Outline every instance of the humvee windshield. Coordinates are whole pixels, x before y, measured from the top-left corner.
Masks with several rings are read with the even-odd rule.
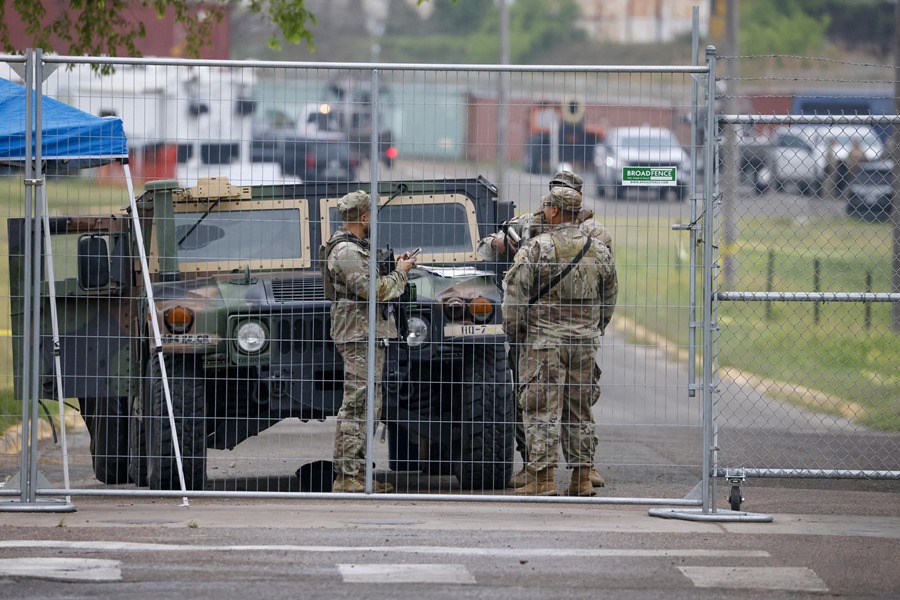
[[[468,211],[464,205],[456,202],[442,203],[412,204],[390,204],[382,207],[378,215],[379,228],[378,233],[379,246],[389,246],[399,251],[410,249],[421,246],[425,253],[442,253],[471,252],[473,247]],[[328,210],[332,234],[341,226],[341,218],[337,208],[333,207]]]
[[[281,210],[258,210],[213,212],[205,216],[204,212],[180,212],[175,214],[176,228],[176,238],[182,242],[178,245],[179,262],[195,263],[209,261],[256,260],[268,260],[300,257],[302,250],[300,211],[285,209]]]

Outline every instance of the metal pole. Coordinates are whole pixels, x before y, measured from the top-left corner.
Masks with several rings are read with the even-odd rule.
[[[893,292],[900,293],[900,153],[900,127],[893,125],[891,134],[892,146],[892,156],[894,160],[893,173],[893,187],[892,212],[890,220],[892,227],[892,267],[891,288]],[[894,44],[895,60],[895,68],[900,67],[900,2],[895,2]],[[894,302],[891,308],[891,328],[894,333],[900,334],[900,302]],[[894,88],[894,109],[896,114],[900,114],[900,78],[895,77]]]
[[[507,142],[507,105],[509,72],[501,70],[499,74],[498,88],[497,151],[497,179],[496,183],[502,197],[506,182]],[[500,0],[500,36],[499,40],[500,50],[500,65],[508,65],[510,61],[509,36],[509,8],[507,0]]]
[[[716,155],[715,151],[716,123],[714,107],[715,87],[716,50],[714,46],[706,46],[706,59],[709,70],[707,84],[707,115],[705,143],[704,202],[704,264],[702,321],[704,330],[703,341],[703,450],[702,509],[704,513],[710,512],[711,505],[710,496],[715,497],[715,479],[711,477],[715,450],[713,436],[714,421],[713,416],[713,331],[715,326],[713,322],[714,278],[714,254],[715,216],[714,179]]]
[[[722,168],[723,174],[719,181],[722,186],[721,208],[722,220],[722,232],[721,249],[723,278],[728,289],[736,289],[738,265],[735,251],[737,236],[737,222],[734,207],[737,196],[737,189],[739,185],[736,134],[734,127],[728,127],[725,131]],[[727,113],[734,113],[736,104],[738,37],[738,13],[736,0],[728,0],[726,8],[726,35],[725,46],[730,57],[726,64],[725,92],[726,96],[723,105]]]
[[[62,377],[61,353],[58,314],[57,309],[57,296],[55,282],[55,272],[49,221],[49,206],[45,182],[40,187],[40,201],[42,213],[43,244],[46,261],[46,265],[48,289],[48,304],[51,320],[52,348],[53,369],[55,373],[54,382],[56,387],[60,424],[60,432],[59,437],[61,445],[63,464],[63,482],[66,489],[70,488],[67,438],[65,418],[65,400]],[[36,70],[37,97],[42,99],[43,67],[39,61]],[[70,502],[71,498],[67,495],[66,502]]]
[[[369,264],[368,333],[367,349],[366,418],[366,429],[365,494],[373,493],[373,481],[374,469],[373,465],[376,383],[376,346],[379,341],[376,337],[377,313],[376,281],[378,276],[376,254],[378,247],[378,209],[379,203],[378,190],[379,170],[378,147],[378,136],[373,133],[379,131],[379,69],[373,69],[371,81],[372,91],[372,118],[371,125],[373,134],[370,140],[370,172],[371,182],[370,205],[370,244],[371,252]]]
[[[40,394],[41,355],[40,351],[41,343],[41,276],[42,270],[41,227],[42,215],[41,204],[34,197],[34,233],[32,239],[33,299],[32,341],[32,397],[29,445],[31,460],[28,478],[29,502],[35,502],[34,490],[37,482],[37,471],[38,409]],[[34,117],[34,176],[36,180],[42,176],[42,102],[40,96],[32,95],[35,104]],[[28,89],[33,91],[36,85],[41,58],[41,50],[37,48],[34,52],[34,78]]]
[[[34,498],[29,478],[31,457],[29,440],[31,415],[30,408],[32,401],[32,379],[31,348],[35,341],[32,334],[33,301],[39,301],[39,297],[35,299],[33,293],[32,277],[40,277],[33,270],[33,261],[29,260],[33,252],[33,239],[35,231],[34,206],[33,200],[34,164],[30,155],[33,144],[33,63],[34,59],[33,50],[29,48],[26,52],[25,83],[25,113],[26,117],[25,134],[25,179],[24,260],[24,283],[23,287],[24,303],[21,352],[22,366],[21,380],[22,402],[20,485],[20,502],[33,502]]]
[[[35,81],[43,81],[41,50],[27,49],[25,55],[25,149],[23,156],[25,167],[24,271],[23,302],[24,306],[21,351],[22,369],[21,373],[22,413],[21,436],[21,469],[19,475],[19,499],[12,502],[0,502],[0,511],[37,512],[73,512],[75,508],[67,494],[64,502],[53,499],[36,500],[38,480],[37,459],[38,452],[37,443],[38,408],[41,388],[39,382],[41,373],[40,342],[41,267],[42,263],[41,206],[34,190],[43,185],[41,162],[41,115],[42,97],[39,92],[35,98]],[[69,487],[66,475],[65,488]]]
[[[688,397],[695,397],[697,380],[696,367],[696,343],[697,313],[696,282],[697,254],[696,250],[697,240],[697,213],[696,198],[698,141],[697,136],[699,113],[698,99],[699,95],[699,83],[696,77],[691,77],[691,131],[690,135],[691,155],[691,168],[689,176],[689,207],[690,211],[689,254],[689,310]],[[695,6],[692,9],[692,65],[697,66],[699,62],[699,7]]]

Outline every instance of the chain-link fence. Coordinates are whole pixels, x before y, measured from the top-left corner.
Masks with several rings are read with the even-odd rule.
[[[720,266],[717,282],[718,363],[719,367],[718,440],[720,472],[742,468],[752,476],[801,477],[897,477],[900,435],[897,366],[900,355],[900,229],[894,180],[896,160],[895,130],[899,122],[895,109],[893,68],[796,57],[729,57],[720,86],[720,165],[718,219]],[[803,65],[816,76],[785,77],[786,70]]]
[[[129,160],[86,165],[44,153],[23,209],[21,170],[5,179],[10,264],[5,371],[14,408],[25,397],[29,427],[47,421],[37,407],[63,396],[72,417],[66,450],[39,435],[28,437],[32,492],[277,494],[357,491],[501,497],[566,492],[601,501],[698,504],[697,497],[682,500],[701,478],[701,407],[688,382],[689,370],[666,355],[688,349],[694,247],[671,225],[696,220],[696,121],[705,92],[693,78],[707,68],[556,68],[442,67],[44,58],[35,88],[45,107],[53,98],[95,117],[122,119]],[[502,282],[515,253],[514,237],[537,237],[545,226],[520,221],[562,213],[578,239],[596,238],[561,283],[523,312],[527,336],[513,341],[501,316]],[[551,177],[562,168],[581,174],[585,201],[578,206],[549,201]],[[359,188],[369,193],[371,222],[363,228],[341,200]],[[379,257],[369,272],[344,273],[344,255]],[[394,260],[419,246],[422,250],[409,274]],[[539,334],[553,321],[570,333],[543,340]],[[16,454],[5,454],[4,477],[21,470]],[[549,362],[533,363],[547,347],[567,350]],[[524,279],[537,290],[550,274],[535,272]],[[533,453],[547,450],[525,470],[526,438]],[[349,232],[354,239],[320,250],[326,241]],[[527,407],[516,401],[526,387],[537,400]],[[642,167],[623,182],[620,166]],[[21,479],[11,479],[6,494],[21,490]],[[550,262],[558,272],[575,257]]]
[[[798,132],[797,119],[753,116],[706,106],[715,89],[705,67],[491,67],[53,58],[38,57],[33,87],[46,108],[54,99],[102,122],[121,121],[128,161],[102,144],[67,155],[40,144],[41,157],[4,155],[10,170],[4,181],[9,271],[6,294],[4,426],[14,433],[26,424],[25,444],[0,456],[6,496],[78,494],[288,495],[354,491],[504,500],[556,493],[583,501],[709,506],[709,478],[739,468],[748,474],[894,476],[898,334],[891,330],[891,223],[861,204],[850,210],[849,192],[876,183],[880,156],[850,161],[854,139],[865,156],[869,130],[887,147],[882,127],[894,118],[829,120]],[[564,167],[582,176],[582,204],[550,191],[553,174]],[[118,139],[108,133],[75,133],[64,145]],[[812,134],[829,139],[820,171],[813,153]],[[611,305],[611,257],[619,282],[612,318],[599,338]],[[66,398],[66,426],[62,428],[55,398]],[[57,140],[45,122],[31,134]],[[404,252],[421,249],[408,273]],[[847,134],[852,147],[844,151],[833,133]],[[573,233],[568,242],[553,237],[556,230]]]

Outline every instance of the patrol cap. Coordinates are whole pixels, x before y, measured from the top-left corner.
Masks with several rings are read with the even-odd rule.
[[[338,210],[344,221],[354,221],[370,210],[370,195],[362,189],[349,193],[339,199],[337,204]]]
[[[584,181],[582,177],[568,170],[560,170],[550,181],[549,186],[551,190],[555,187],[563,187],[573,189],[581,193]]]
[[[582,209],[582,194],[576,190],[566,187],[557,186],[552,188],[550,192],[550,203],[564,211],[577,212]]]

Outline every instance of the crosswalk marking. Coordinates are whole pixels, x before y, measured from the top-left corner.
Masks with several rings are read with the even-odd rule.
[[[475,584],[475,579],[465,566],[460,564],[337,564],[338,568],[345,583],[436,583],[459,584]]]
[[[121,579],[120,562],[116,560],[52,557],[54,558],[33,557],[29,558],[0,559],[0,577],[28,577],[46,579],[72,581],[117,581]]]
[[[811,569],[800,567],[705,567],[685,566],[678,569],[694,583],[695,587],[710,588],[745,589],[811,592],[828,592],[828,587]]]

